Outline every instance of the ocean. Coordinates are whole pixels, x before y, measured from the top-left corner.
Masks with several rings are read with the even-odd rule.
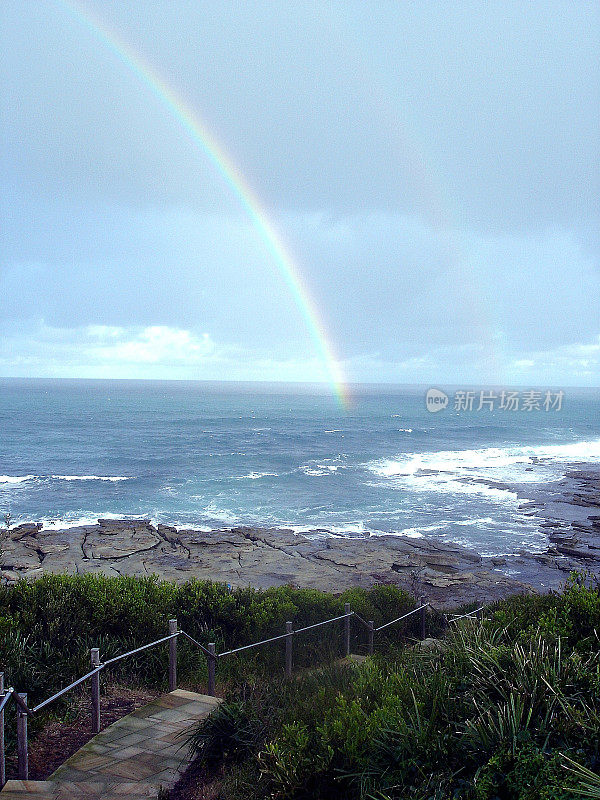
[[[566,389],[559,408],[544,409],[543,394],[530,410],[522,410],[526,392],[522,389],[519,410],[499,409],[500,397],[478,409],[481,390],[473,390],[473,410],[455,409],[456,388],[439,387],[449,396],[448,406],[433,414],[425,408],[425,387],[354,387],[352,405],[345,410],[321,387],[258,384],[248,385],[188,382],[5,380],[0,381],[0,513],[11,512],[12,522],[37,521],[58,528],[93,522],[100,517],[145,517],[182,527],[209,529],[237,525],[282,526],[313,535],[378,535],[429,536],[470,546],[485,555],[510,554],[520,549],[543,550],[547,540],[521,503],[535,496],[536,486],[560,479],[569,463],[600,463],[600,390]]]

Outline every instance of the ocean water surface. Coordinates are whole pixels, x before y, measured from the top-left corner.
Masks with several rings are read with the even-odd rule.
[[[218,528],[238,524],[291,527],[297,531],[328,531],[338,535],[428,535],[474,547],[484,554],[506,554],[522,548],[541,550],[546,544],[536,521],[520,508],[529,487],[560,479],[569,463],[600,462],[600,390],[566,390],[561,410],[503,411],[454,411],[452,397],[447,409],[434,414],[425,409],[425,387],[357,387],[351,407],[344,411],[326,391],[317,387],[133,381],[28,381],[0,380],[0,512],[12,514],[13,522],[35,520],[54,527],[81,524],[105,516],[142,516],[183,527]]]

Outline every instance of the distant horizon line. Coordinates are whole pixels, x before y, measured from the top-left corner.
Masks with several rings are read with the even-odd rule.
[[[62,382],[97,383],[137,383],[206,384],[217,385],[303,387],[314,389],[322,389],[324,394],[329,394],[331,386],[328,381],[276,380],[251,380],[184,378],[132,378],[116,377],[112,378],[37,376],[0,376],[0,381]],[[451,389],[456,388],[464,389],[483,388],[500,390],[504,388],[528,388],[590,390],[600,390],[600,384],[595,386],[559,382],[499,383],[466,381],[462,382],[442,381],[425,382],[369,381],[349,381],[347,386],[367,388],[387,387],[410,388],[424,390],[441,386]]]

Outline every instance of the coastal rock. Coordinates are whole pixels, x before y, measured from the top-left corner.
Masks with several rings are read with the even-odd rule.
[[[212,531],[178,530],[170,526],[154,526],[147,520],[111,520],[64,530],[45,530],[29,525],[25,536],[22,527],[9,532],[3,560],[4,579],[11,581],[21,577],[33,578],[43,571],[54,573],[103,573],[109,575],[155,575],[178,582],[194,577],[227,582],[234,586],[270,587],[285,584],[338,592],[357,586],[368,588],[378,583],[393,583],[426,596],[430,601],[443,605],[461,604],[473,599],[495,599],[530,588],[518,580],[487,569],[488,563],[482,557],[466,548],[433,540],[386,536],[357,538],[302,536],[288,529],[263,529],[240,527]]]
[[[242,526],[210,531],[183,529],[161,524],[154,526],[149,519],[101,519],[98,523],[62,530],[46,530],[38,523],[23,524],[3,533],[1,573],[5,581],[36,577],[43,573],[102,573],[108,575],[152,575],[178,582],[193,578],[220,581],[236,586],[263,588],[287,584],[339,593],[354,586],[368,588],[378,584],[395,584],[442,607],[493,601],[515,593],[559,589],[571,570],[583,570],[600,579],[600,514],[585,513],[600,501],[600,470],[579,470],[571,471],[542,497],[527,504],[526,511],[540,518],[540,529],[549,545],[544,552],[521,551],[514,555],[486,558],[467,548],[430,538],[366,535],[354,538],[331,535],[319,528],[302,536],[287,528],[273,529]]]
[[[11,538],[18,539],[27,536],[31,535],[35,535],[38,531],[42,529],[42,523],[24,523],[17,526],[10,531]]]
[[[555,548],[558,552],[576,559],[593,559],[596,557],[594,553],[589,550],[578,549],[569,545],[559,545]]]

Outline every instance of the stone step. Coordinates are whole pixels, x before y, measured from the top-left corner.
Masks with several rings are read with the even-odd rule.
[[[157,797],[161,788],[170,789],[187,765],[189,756],[185,743],[197,723],[208,715],[221,702],[217,698],[183,690],[177,690],[157,699],[117,721],[98,734],[72,756],[45,781],[8,781],[0,793],[0,800],[25,800],[68,800],[80,798],[101,798],[105,800]]]
[[[108,800],[146,800],[158,797],[159,787],[154,785],[137,782],[130,782],[111,787],[104,784],[82,783],[77,784],[59,783],[52,781],[31,781],[9,780],[1,792],[2,800],[82,800],[86,798]]]

